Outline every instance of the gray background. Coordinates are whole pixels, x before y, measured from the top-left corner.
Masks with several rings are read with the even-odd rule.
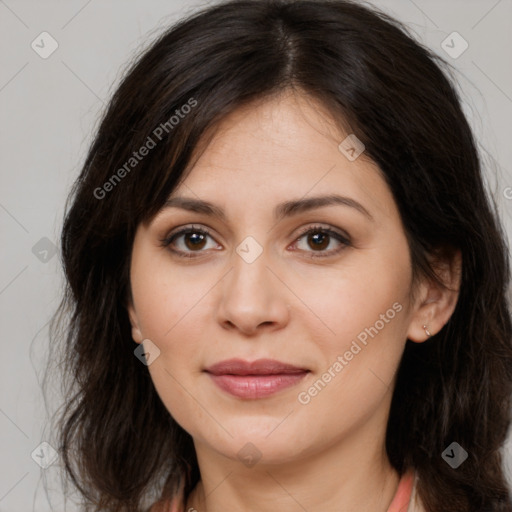
[[[40,387],[47,351],[49,318],[58,304],[63,282],[58,256],[51,253],[58,241],[66,195],[78,172],[97,124],[99,115],[114,89],[127,62],[169,24],[208,2],[187,2],[175,0],[131,1],[96,0],[48,1],[0,0],[1,67],[0,76],[1,148],[0,230],[2,238],[0,274],[0,305],[3,356],[0,360],[0,454],[0,512],[44,511],[63,510],[57,463],[44,470],[31,459],[31,454],[45,438],[46,412]],[[407,0],[374,0],[374,4],[407,24],[419,39],[455,65],[465,111],[474,129],[486,167],[488,184],[500,205],[502,219],[509,238],[512,230],[512,161],[510,120],[512,116],[512,0],[445,1]],[[447,55],[440,43],[455,30],[469,43],[468,49],[456,59]],[[58,49],[46,59],[41,58],[30,46],[44,30],[58,42]],[[507,447],[507,472],[512,481],[512,444],[509,440]],[[53,402],[59,405],[59,394],[55,389]],[[45,478],[48,482],[48,494],[44,488]]]

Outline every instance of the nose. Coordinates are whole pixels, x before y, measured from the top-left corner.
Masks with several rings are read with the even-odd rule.
[[[264,251],[255,261],[248,263],[236,253],[233,254],[233,269],[222,279],[221,295],[217,311],[218,321],[224,329],[237,330],[248,336],[256,334],[262,330],[271,331],[281,329],[288,323],[290,311],[289,300],[290,292],[274,268],[270,268]]]

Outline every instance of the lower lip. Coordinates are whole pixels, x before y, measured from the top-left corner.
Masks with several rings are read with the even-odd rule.
[[[236,375],[226,374],[220,375],[208,374],[219,388],[239,398],[252,399],[264,398],[286,388],[296,385],[309,373],[305,371],[304,372],[289,374],[263,375]]]

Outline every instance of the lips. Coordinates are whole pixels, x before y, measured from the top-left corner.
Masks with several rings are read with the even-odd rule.
[[[300,373],[309,371],[305,368],[302,368],[275,360],[269,359],[261,359],[250,362],[239,359],[231,359],[220,362],[209,367],[205,371],[214,375],[239,375],[243,376],[248,375],[274,375]]]
[[[296,385],[308,374],[310,370],[274,360],[262,359],[250,362],[239,359],[233,359],[220,362],[204,370],[211,378],[218,388],[231,395],[243,399],[258,399],[267,397],[284,389]]]

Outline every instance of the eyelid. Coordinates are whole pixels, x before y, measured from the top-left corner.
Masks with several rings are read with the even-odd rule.
[[[316,259],[320,259],[322,258],[327,259],[338,255],[343,251],[353,245],[350,236],[346,233],[330,226],[326,227],[316,223],[316,224],[305,226],[295,237],[293,244],[297,243],[303,237],[310,232],[320,232],[335,238],[341,245],[339,248],[326,251],[304,251],[309,255],[305,258]]]
[[[166,247],[172,243],[173,239],[189,232],[199,232],[208,236],[214,239],[211,228],[199,225],[193,224],[186,224],[188,225],[179,226],[175,228],[161,239],[159,239],[161,246]],[[197,252],[202,252],[201,250]]]
[[[350,236],[345,232],[333,227],[329,225],[324,225],[326,226],[320,225],[323,223],[314,223],[313,225],[309,225],[300,230],[298,234],[294,238],[294,242],[308,232],[316,230],[325,232],[329,234],[335,234],[342,238],[344,238],[347,243],[350,242]]]
[[[296,244],[303,237],[310,232],[321,232],[335,238],[343,247],[336,249],[332,249],[328,251],[305,251],[313,258],[327,258],[338,254],[345,248],[352,246],[351,237],[345,232],[329,225],[320,225],[323,223],[315,223],[303,227],[293,238],[292,244]],[[181,251],[168,248],[175,238],[179,237],[191,232],[198,232],[210,237],[216,241],[212,234],[211,228],[189,223],[188,225],[179,226],[174,229],[159,242],[161,246],[167,248],[172,252],[178,256],[190,259],[200,257],[201,253],[208,252],[203,250],[195,251]],[[191,256],[196,252],[198,256]]]

